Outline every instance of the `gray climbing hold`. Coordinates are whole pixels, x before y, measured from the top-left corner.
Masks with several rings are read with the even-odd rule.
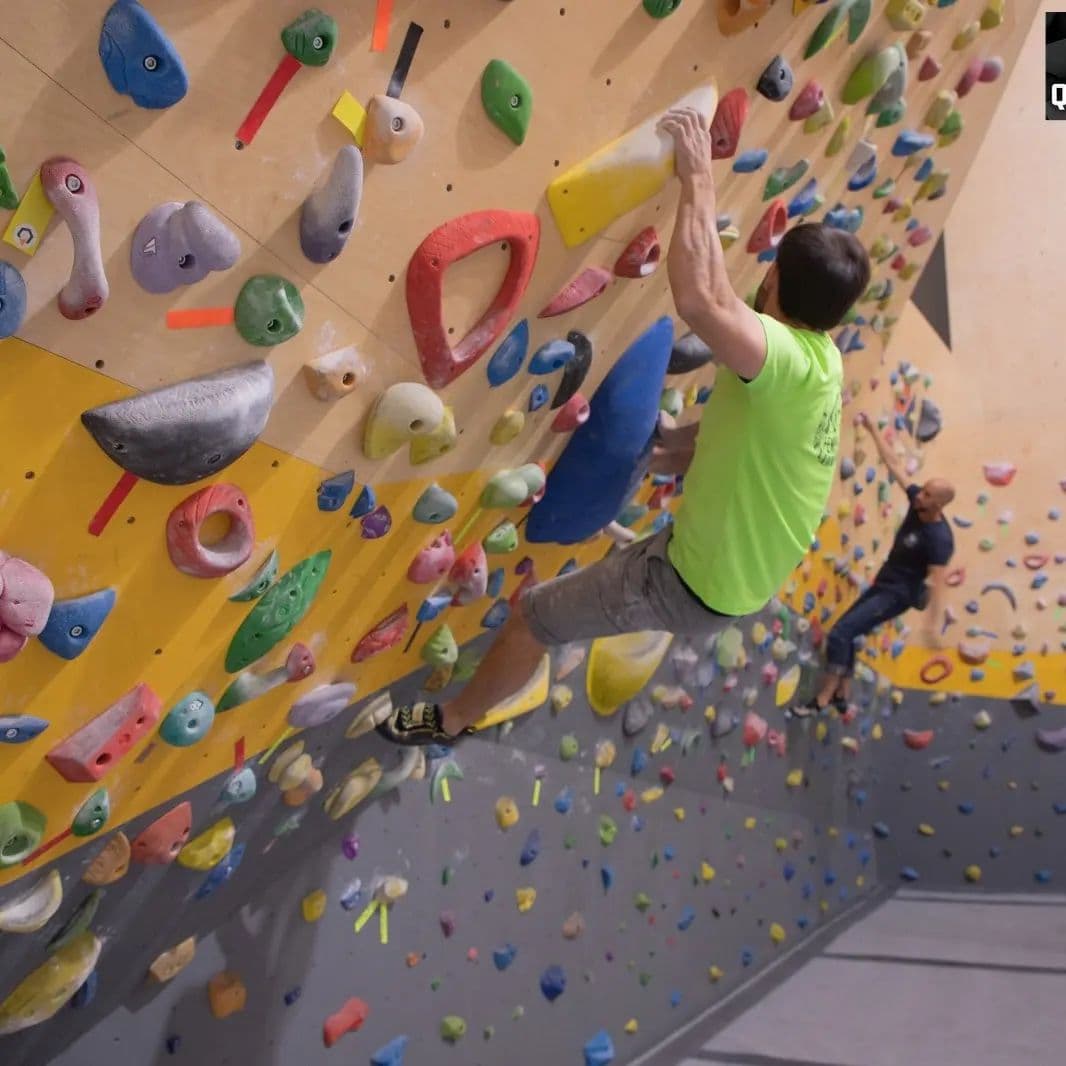
[[[654,706],[647,697],[638,697],[627,703],[623,716],[623,733],[629,737],[639,734],[649,723],[655,712]]]
[[[939,408],[931,399],[923,398],[916,428],[914,432],[915,438],[921,443],[927,443],[933,440],[942,430],[942,416]]]
[[[273,402],[273,371],[265,361],[253,361],[85,411],[80,420],[104,452],[126,471],[148,481],[165,485],[185,485],[219,473],[249,449],[265,427]]]
[[[717,714],[714,720],[711,724],[711,735],[716,739],[722,738],[732,732],[737,726],[737,720],[736,715],[728,711],[724,711]]]
[[[294,729],[311,728],[328,723],[350,706],[356,691],[356,685],[352,683],[338,682],[318,686],[295,702],[288,713],[287,724]]]
[[[776,55],[771,61],[760,76],[756,87],[758,92],[770,101],[779,102],[785,99],[793,88],[793,73],[787,61],[780,55]]]
[[[25,282],[19,270],[14,265],[0,260],[0,339],[11,336],[20,328],[26,312],[27,298]]]
[[[1038,729],[1035,734],[1036,743],[1041,749],[1053,753],[1061,752],[1066,749],[1066,726],[1056,730]]]
[[[327,263],[338,257],[348,241],[358,217],[363,185],[363,157],[355,145],[346,145],[339,150],[328,178],[324,185],[310,194],[303,204],[300,221],[300,244],[304,255],[313,263]]]
[[[211,272],[229,270],[240,256],[240,242],[234,233],[205,205],[191,200],[186,203],[168,202],[153,209],[142,219],[135,230],[131,247],[130,266],[134,280],[146,291],[158,294],[170,292],[184,285],[190,285],[202,280]]]
[[[685,334],[674,343],[667,369],[667,374],[685,374],[700,368],[713,360],[713,352],[693,331]]]

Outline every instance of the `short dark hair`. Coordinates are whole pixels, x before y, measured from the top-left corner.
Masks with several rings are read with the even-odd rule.
[[[829,330],[838,325],[869,284],[871,271],[868,254],[858,239],[850,233],[821,223],[805,223],[788,230],[778,247],[776,259],[778,270],[778,301],[784,316],[813,330]]]

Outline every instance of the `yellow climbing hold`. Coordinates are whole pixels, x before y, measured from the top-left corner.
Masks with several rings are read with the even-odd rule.
[[[970,883],[977,883],[981,880],[982,874],[981,866],[974,864],[966,867],[964,871],[965,880]]]
[[[414,436],[409,447],[409,460],[412,465],[420,465],[434,460],[452,450],[457,442],[457,433],[453,409],[445,406],[443,418],[437,427],[431,432]]]
[[[788,845],[785,838],[780,837],[776,838],[774,843],[775,849],[778,853],[782,853],[786,850]]]
[[[750,816],[745,819],[744,824],[745,829],[750,831],[755,829],[757,825],[757,820],[754,816]]]
[[[708,969],[708,975],[711,982],[716,983],[724,976],[724,971],[714,964]]]
[[[771,941],[776,945],[782,943],[786,937],[786,930],[777,922],[771,924],[769,931]]]
[[[828,734],[828,727],[825,721],[820,721],[816,723],[815,732],[815,737],[819,742],[824,741]]]
[[[961,31],[954,38],[951,46],[953,50],[962,51],[975,41],[981,29],[980,22],[973,20],[965,25]]]
[[[756,621],[752,626],[751,633],[752,642],[756,645],[761,645],[766,638],[768,634],[765,624],[760,621]]]
[[[780,707],[790,703],[796,693],[801,677],[801,669],[798,665],[794,665],[778,678],[775,694],[775,704]]]
[[[830,826],[827,831],[827,834],[830,839],[835,839],[839,838],[840,831],[838,827],[834,826]]]
[[[939,791],[944,792],[948,791],[950,788],[950,781],[946,780],[942,780],[937,782],[937,787]]]
[[[681,822],[685,821],[685,809],[682,807],[674,808],[673,813],[676,821]]]
[[[329,793],[324,802],[324,809],[331,819],[336,821],[351,811],[371,793],[381,779],[383,771],[376,758],[368,757],[345,777],[338,786]]]
[[[656,129],[661,114],[656,114],[618,139],[598,150],[584,161],[568,169],[551,183],[547,191],[548,202],[564,241],[569,248],[580,245],[602,231],[613,222],[657,194],[675,173],[673,140]],[[709,122],[716,112],[717,92],[713,83],[688,93],[671,107],[694,107]]]
[[[196,940],[194,936],[186,939],[156,957],[149,967],[149,973],[154,980],[160,983],[165,983],[181,972],[191,963],[195,956]]]
[[[663,723],[659,723],[652,741],[650,745],[650,752],[653,754],[658,754],[665,750],[671,745],[670,728]]]
[[[101,948],[101,941],[89,931],[83,931],[58,950],[40,966],[23,979],[0,1005],[0,1035],[11,1034],[38,1024],[51,1018],[63,1007],[86,980],[95,967]]]
[[[798,768],[789,771],[786,777],[786,785],[791,788],[797,788],[801,786],[803,782],[804,776],[803,770]]]
[[[304,897],[301,903],[301,912],[305,921],[309,923],[317,922],[324,914],[327,902],[327,896],[324,890],[319,889]]]
[[[991,726],[992,722],[991,716],[987,710],[982,709],[975,714],[973,721],[974,727],[979,730],[986,730]]]
[[[857,754],[859,750],[859,743],[857,739],[853,737],[844,737],[841,741],[841,746],[851,754]]]
[[[629,1035],[633,1035],[637,1033],[639,1028],[637,1019],[631,1018],[624,1024],[624,1031]]]
[[[231,849],[235,836],[235,825],[230,817],[224,817],[184,846],[176,859],[181,866],[198,871],[207,871],[216,866]]]
[[[535,888],[531,887],[517,889],[515,894],[518,910],[523,913],[528,912],[533,906],[535,902],[537,893]]]
[[[528,682],[512,695],[487,712],[474,726],[475,730],[483,730],[528,713],[541,707],[548,700],[550,684],[550,657],[546,654],[541,660],[535,672]]]
[[[819,908],[822,913],[828,913],[830,908],[827,900],[821,900],[819,904]]]
[[[883,739],[884,735],[884,730],[881,723],[875,723],[871,731],[871,738],[875,741],[879,741]]]
[[[700,868],[700,876],[702,881],[706,883],[713,881],[716,875],[716,871],[714,867],[703,861]]]
[[[712,723],[716,720],[717,716],[716,708],[712,705],[708,705],[705,709],[704,713],[704,717],[707,722]]]
[[[520,434],[525,424],[525,413],[519,410],[507,410],[499,417],[490,432],[490,442],[495,445],[503,445],[509,443]]]
[[[596,742],[594,749],[594,759],[596,768],[601,769],[607,769],[611,767],[615,761],[617,756],[617,748],[613,741],[606,739],[601,739]]]
[[[656,630],[597,639],[591,645],[586,676],[587,695],[593,710],[602,716],[610,716],[643,689],[660,665],[672,638],[671,634]]]
[[[643,791],[640,798],[643,803],[648,804],[656,801],[662,797],[664,793],[664,789],[660,786],[653,786]]]
[[[927,823],[920,823],[917,829],[918,833],[926,837],[931,837],[935,835],[935,828],[931,825]]]
[[[984,30],[988,30],[996,28],[1003,23],[1006,0],[990,0],[980,15],[980,28]]]
[[[555,684],[550,691],[550,701],[554,712],[558,713],[566,709],[571,703],[573,699],[573,692],[571,688],[564,684]]]
[[[1009,834],[1012,838],[1017,838],[1023,835],[1025,831],[1023,826],[1018,825],[1014,825],[1010,827]]]
[[[519,821],[519,810],[516,802],[512,797],[504,796],[499,799],[495,806],[495,814],[498,825],[502,830],[506,830],[514,826]]]

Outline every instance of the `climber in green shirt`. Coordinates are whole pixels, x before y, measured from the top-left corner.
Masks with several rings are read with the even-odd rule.
[[[870,267],[865,249],[852,234],[820,224],[801,224],[785,234],[751,308],[738,296],[729,280],[717,228],[717,205],[707,118],[688,108],[670,112],[660,121],[660,132],[673,138],[681,195],[667,262],[670,285],[679,316],[712,349],[717,367],[714,391],[697,425],[660,429],[651,469],[686,476],[676,522],[588,567],[532,587],[523,594],[488,654],[461,694],[443,703],[419,702],[395,709],[378,730],[399,744],[450,743],[531,677],[547,646],[627,632],[659,630],[705,638],[728,626],[729,619],[758,611],[776,593],[806,552],[821,518],[832,483],[838,448],[842,378],[841,355],[826,331],[837,326],[869,283]]]

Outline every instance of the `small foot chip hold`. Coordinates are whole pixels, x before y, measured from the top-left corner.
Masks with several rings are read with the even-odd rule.
[[[341,1008],[326,1019],[323,1025],[323,1043],[327,1048],[331,1048],[345,1035],[350,1032],[357,1032],[363,1025],[369,1012],[369,1008],[365,1001],[355,997],[347,1000]]]
[[[157,983],[165,983],[169,981],[187,967],[195,957],[196,937],[189,937],[172,948],[161,953],[149,966],[149,974]]]
[[[401,1035],[388,1042],[372,1054],[370,1060],[370,1066],[403,1066],[403,1058],[409,1038],[405,1035]]]
[[[223,1019],[243,1010],[246,1005],[247,993],[245,985],[239,975],[231,971],[221,971],[212,977],[208,983],[208,994],[210,1009],[216,1019]]]
[[[442,1020],[440,1026],[440,1033],[443,1040],[450,1043],[456,1043],[463,1038],[467,1030],[467,1024],[464,1018],[457,1015],[447,1015]]]

